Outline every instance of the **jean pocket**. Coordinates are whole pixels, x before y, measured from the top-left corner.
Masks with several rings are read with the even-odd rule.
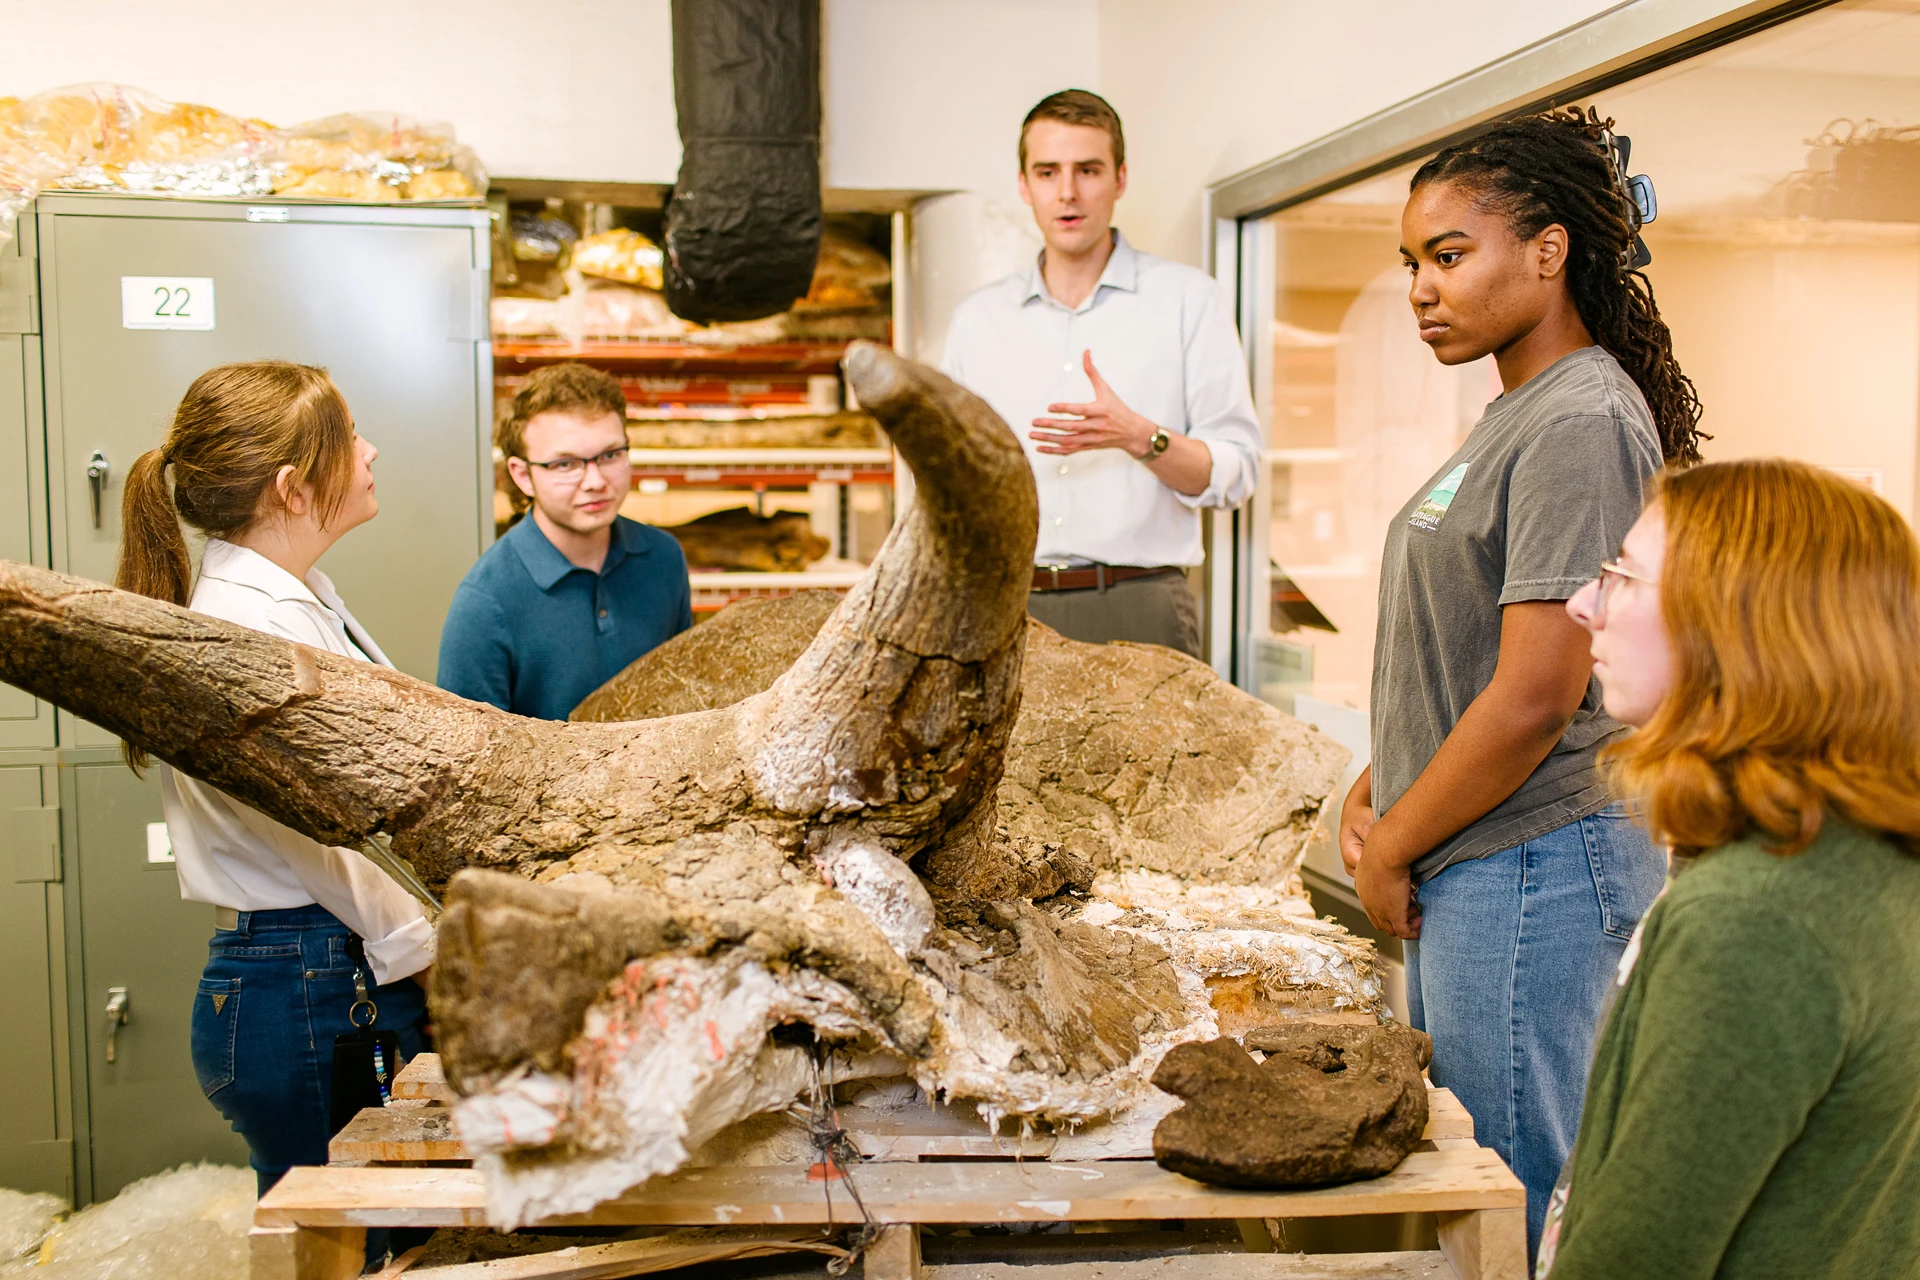
[[[1629,940],[1640,919],[1651,906],[1665,880],[1665,861],[1644,829],[1616,807],[1583,819],[1580,825],[1601,912],[1603,930],[1610,936],[1623,940]]]
[[[199,982],[190,1021],[190,1047],[195,1074],[204,1095],[210,1098],[234,1082],[238,1018],[240,1013],[242,980],[238,978],[203,978]]]

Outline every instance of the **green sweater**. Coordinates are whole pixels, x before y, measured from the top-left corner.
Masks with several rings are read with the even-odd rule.
[[[1813,846],[1799,857],[1774,857],[1752,842],[1733,843],[1693,862],[1648,916],[1637,961],[1596,1050],[1551,1280],[1592,1280],[1778,1277],[1782,1280],[1920,1278],[1920,862],[1854,825],[1830,818]]]

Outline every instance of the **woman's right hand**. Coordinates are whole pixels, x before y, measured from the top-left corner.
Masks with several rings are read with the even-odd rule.
[[[1339,826],[1338,842],[1343,863],[1349,876],[1356,875],[1367,838],[1375,822],[1375,814],[1371,804],[1370,766],[1363,770],[1348,793],[1343,803]]]

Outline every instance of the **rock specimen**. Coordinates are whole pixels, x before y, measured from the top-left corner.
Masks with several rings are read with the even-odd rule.
[[[1429,1114],[1422,1070],[1431,1058],[1431,1041],[1424,1033],[1391,1023],[1370,1026],[1299,1023],[1259,1028],[1245,1036],[1246,1047],[1267,1053],[1262,1063],[1228,1037],[1176,1046],[1165,1056],[1151,1082],[1186,1102],[1160,1121],[1153,1135],[1154,1156],[1159,1165],[1202,1181],[1237,1187],[1270,1188],[1316,1186],[1378,1176],[1392,1170],[1420,1141]]]
[[[431,999],[460,1129],[488,1180],[490,1221],[505,1226],[584,1209],[653,1174],[680,1167],[694,1149],[740,1119],[788,1107],[810,1080],[813,1045],[831,1045],[838,1076],[906,1075],[930,1092],[976,1100],[987,1115],[1073,1125],[1157,1102],[1146,1079],[1169,1044],[1219,1035],[1210,983],[1233,981],[1240,1015],[1301,996],[1368,1013],[1381,995],[1369,947],[1313,916],[1291,873],[1346,752],[1180,655],[1144,646],[1075,646],[1030,627],[1024,611],[1038,516],[1032,474],[1016,439],[984,404],[938,375],[869,345],[848,354],[847,378],[916,473],[917,497],[858,586],[781,650],[788,662],[746,697],[710,672],[663,718],[563,725],[511,716],[400,675],[63,575],[0,563],[0,678],[53,701],[320,841],[351,847],[379,836],[446,900]],[[733,644],[716,619],[677,650]]]
[[[690,568],[771,572],[799,572],[831,551],[831,542],[812,531],[808,515],[783,511],[770,516],[760,516],[744,506],[713,512],[686,523],[663,529],[680,542]]]

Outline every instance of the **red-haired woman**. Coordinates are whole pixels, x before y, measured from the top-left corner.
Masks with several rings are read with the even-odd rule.
[[[1608,713],[1639,730],[1607,753],[1616,786],[1639,801],[1654,835],[1673,849],[1673,879],[1623,959],[1616,1003],[1598,1045],[1576,1150],[1551,1205],[1538,1271],[1557,1280],[1627,1277],[1920,1277],[1920,816],[1920,551],[1911,531],[1888,503],[1831,474],[1780,459],[1711,464],[1664,477],[1617,559],[1569,602],[1569,613],[1588,628]]]

